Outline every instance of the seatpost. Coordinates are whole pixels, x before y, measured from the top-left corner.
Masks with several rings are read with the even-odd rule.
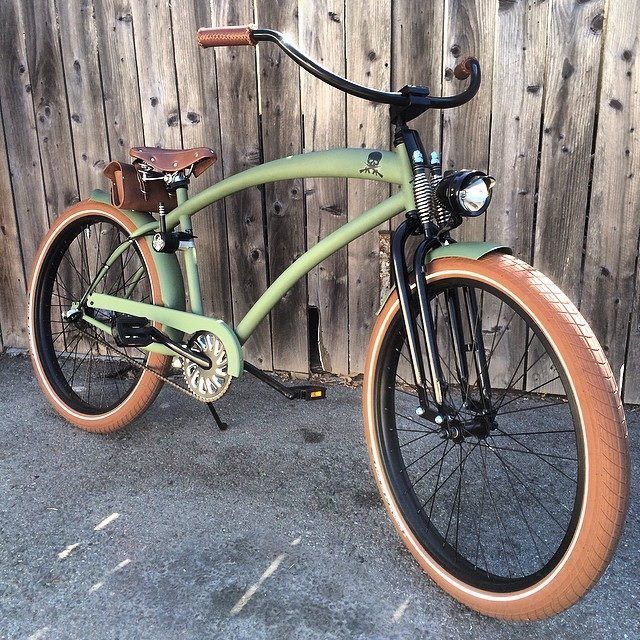
[[[203,315],[203,308],[201,291],[197,263],[197,256],[195,247],[194,245],[184,249],[184,260],[187,279],[190,305],[192,313]],[[191,218],[187,215],[181,215],[179,219],[181,231],[186,233],[192,235],[191,222]],[[186,186],[181,186],[176,189],[178,207],[188,200],[188,190]]]

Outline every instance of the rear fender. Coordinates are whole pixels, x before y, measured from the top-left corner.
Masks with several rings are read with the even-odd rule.
[[[183,277],[176,254],[172,254],[156,252],[151,245],[151,235],[142,239],[149,244],[150,252],[154,262],[160,281],[161,295],[163,306],[182,311],[186,309],[186,298]],[[119,211],[132,221],[137,228],[154,221],[153,216],[149,213],[119,209]],[[111,205],[111,199],[107,193],[99,189],[95,189],[91,194],[90,200],[104,204]],[[178,338],[177,333],[174,337]]]

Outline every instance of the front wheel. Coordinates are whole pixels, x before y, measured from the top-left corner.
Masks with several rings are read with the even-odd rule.
[[[444,377],[446,414],[433,421],[420,417],[398,298],[394,293],[382,309],[372,333],[365,369],[363,404],[365,431],[373,471],[386,508],[405,545],[433,580],[462,603],[489,616],[518,620],[544,619],[572,605],[592,587],[607,566],[619,540],[626,512],[629,487],[628,437],[622,405],[610,367],[591,329],[567,297],[545,276],[512,256],[493,254],[476,261],[462,258],[435,259],[426,278]],[[451,301],[457,299],[467,365],[455,357]],[[486,358],[475,355],[477,329],[481,331]],[[481,391],[489,380],[490,397]]]

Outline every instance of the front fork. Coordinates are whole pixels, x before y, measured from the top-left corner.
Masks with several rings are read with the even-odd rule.
[[[421,234],[422,226],[416,216],[410,214],[399,226],[394,234],[392,244],[392,260],[394,277],[402,314],[414,379],[420,403],[417,414],[433,418],[446,416],[453,410],[446,402],[448,384],[443,371],[437,338],[436,326],[429,298],[429,288],[426,277],[427,254],[441,243],[434,237],[425,237],[415,250],[412,264],[417,294],[417,308],[411,294],[410,273],[405,257],[407,241],[411,236]],[[469,388],[469,367],[467,361],[467,352],[473,351],[480,406],[472,407],[483,412],[490,410],[491,390],[481,326],[481,318],[476,294],[472,288],[463,288],[464,301],[460,299],[459,289],[447,289],[444,294],[447,310],[446,330],[451,337],[455,366],[455,378],[460,387],[463,402],[469,406],[476,401],[467,396]],[[470,342],[465,339],[464,326],[466,319]]]

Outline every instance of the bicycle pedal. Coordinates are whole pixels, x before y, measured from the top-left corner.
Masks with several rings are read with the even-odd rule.
[[[121,315],[112,320],[112,334],[116,343],[120,347],[128,347],[132,346],[139,347],[144,347],[150,345],[153,341],[153,327],[149,325],[149,320],[146,318],[127,315]]]
[[[308,401],[326,399],[326,387],[319,385],[295,385],[293,386],[288,386],[288,390],[292,393],[294,399],[302,399]]]

